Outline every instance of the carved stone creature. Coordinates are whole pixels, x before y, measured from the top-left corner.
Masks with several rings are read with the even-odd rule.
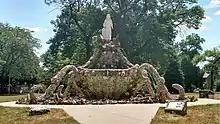
[[[36,96],[34,94],[35,92],[41,90],[45,91],[45,89],[43,85],[35,85],[31,87],[31,90],[27,98],[31,104],[34,103],[36,103],[38,101]]]
[[[59,101],[65,99],[69,99],[71,91],[75,92],[73,97],[81,98],[81,97],[89,99],[112,99],[117,100],[125,98],[129,98],[133,97],[139,84],[146,84],[146,88],[148,92],[151,96],[153,98],[159,95],[159,100],[164,102],[169,99],[173,99],[165,86],[165,82],[164,78],[160,76],[156,69],[150,64],[146,63],[140,65],[136,64],[132,64],[123,54],[120,47],[119,36],[110,40],[111,32],[104,31],[109,33],[107,39],[107,33],[103,37],[98,35],[95,39],[95,47],[93,55],[91,57],[84,65],[77,67],[73,65],[67,65],[62,68],[55,76],[51,78],[51,83],[42,96],[36,98],[32,93],[30,99],[36,101],[47,101],[54,97]],[[62,93],[63,85],[59,84],[62,80],[67,74],[69,76],[66,89],[65,90],[63,95]],[[181,93],[179,98],[183,98],[183,94],[184,89],[178,85],[174,85],[174,88],[177,88]],[[106,29],[110,30],[112,22],[106,22],[104,25]],[[154,82],[149,78],[153,78]],[[78,103],[83,103],[82,101]]]
[[[46,90],[44,94],[44,95],[41,96],[42,99],[49,99],[52,95],[53,97],[53,94],[56,90],[58,86],[59,86],[62,79],[66,74],[66,73],[70,71],[74,72],[75,75],[73,76],[77,76],[78,74],[78,69],[73,65],[68,65],[64,67],[55,75],[55,76],[51,78],[51,84]]]
[[[183,87],[181,85],[177,84],[174,84],[171,86],[179,91],[179,98],[177,99],[181,100],[184,100],[185,98],[185,91]]]
[[[64,87],[64,85],[60,85],[57,89],[56,91],[59,98],[63,98],[64,96],[62,93],[62,91]]]

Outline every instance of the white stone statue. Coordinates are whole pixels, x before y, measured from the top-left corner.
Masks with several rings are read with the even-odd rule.
[[[107,13],[106,18],[103,24],[102,35],[105,40],[111,40],[112,33],[113,25],[110,14],[108,14]]]

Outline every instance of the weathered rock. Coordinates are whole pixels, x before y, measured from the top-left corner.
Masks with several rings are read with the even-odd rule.
[[[199,100],[194,96],[189,96],[186,98],[187,102],[195,102]]]
[[[57,103],[54,101],[49,101],[48,104],[51,105],[55,105]]]
[[[32,108],[31,108],[29,112],[29,116],[38,115],[46,114],[50,112],[50,109],[45,107],[34,107]]]

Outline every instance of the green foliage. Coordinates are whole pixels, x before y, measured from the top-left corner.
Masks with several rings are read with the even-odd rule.
[[[216,84],[216,92],[220,92],[220,79],[219,79],[215,82]]]
[[[205,42],[205,40],[198,35],[199,34],[192,34],[187,36],[185,39],[181,40],[181,42],[176,45],[178,45],[179,55],[179,59],[181,63],[181,68],[184,74],[185,84],[185,90],[187,91],[191,91],[191,92],[195,89],[193,88],[199,87],[201,88],[203,81],[202,83],[202,78],[203,74],[199,67],[198,67],[195,65],[193,65],[192,60],[195,56],[200,55],[200,52],[203,50],[201,44]]]
[[[196,56],[193,61],[195,65],[196,64],[200,62],[203,62],[204,64],[203,70],[206,71],[210,72],[211,76],[211,82],[210,80],[211,85],[210,90],[214,90],[213,89],[215,83],[214,76],[215,75],[219,72],[220,66],[220,50],[217,48],[215,48],[211,50],[206,50],[203,54]]]
[[[197,64],[200,62],[206,63],[205,64],[203,68],[206,71],[210,71],[211,69],[218,70],[220,66],[220,52],[219,48],[214,48],[211,50],[206,50],[203,54],[199,55],[198,55],[193,59],[193,63],[196,64]]]
[[[31,35],[31,31],[18,27],[12,27],[8,24],[6,24],[0,23],[0,56],[1,60],[0,65],[0,74],[3,78],[1,83],[4,83],[4,79],[10,76],[10,78],[15,79],[32,79],[37,77],[37,76],[40,72],[40,68],[39,64],[40,60],[39,59],[35,53],[35,49],[40,47],[40,45],[39,40],[35,38]]]
[[[182,41],[178,44],[179,46],[179,50],[181,55],[188,55],[186,56],[190,57],[191,61],[196,55],[199,55],[202,50],[203,50],[201,44],[205,42],[205,39],[200,37],[198,34],[192,33],[192,34],[187,36],[186,39],[180,40]]]
[[[174,92],[175,91],[173,87],[172,89],[172,84],[176,83],[179,84],[184,87],[184,75],[182,71],[181,70],[180,65],[177,60],[172,60],[169,65],[164,76],[165,78],[166,83],[165,83],[167,87],[170,92]]]
[[[181,68],[183,72],[184,76],[184,77],[185,90],[188,91],[192,92],[195,88],[201,88],[202,86],[202,82],[203,84],[202,78],[203,74],[199,67],[196,66],[192,64],[191,59],[188,58],[190,57],[186,57],[186,56],[182,58],[181,63]]]
[[[47,67],[51,67],[46,69],[48,69],[54,73],[55,72],[56,72],[62,68],[60,67],[62,67],[68,64],[72,64],[69,59],[64,57],[60,52],[52,56],[51,54],[47,54],[50,52],[48,51],[40,57],[44,58],[44,66]]]
[[[114,25],[113,36],[115,37],[118,33],[121,45],[130,61],[138,64],[148,62],[159,68],[161,73],[165,71],[169,62],[173,58],[175,51],[174,53],[173,43],[178,32],[177,27],[185,25],[189,28],[198,29],[201,24],[200,20],[204,18],[204,11],[202,7],[193,4],[198,2],[195,0],[183,0],[179,1],[161,0],[163,1],[128,0],[124,1],[120,0],[103,0],[105,1],[95,0],[45,0],[45,3],[49,5],[58,5],[61,9],[61,13],[53,23],[54,25],[56,34],[49,42],[51,45],[47,53],[43,57],[45,67],[49,68],[49,70],[53,70],[59,66],[49,60],[60,61],[64,61],[57,58],[58,54],[62,54],[62,56],[69,59],[69,63],[77,65],[81,65],[88,60],[92,52],[92,36],[99,34],[102,27],[103,22],[107,13],[111,14]],[[191,7],[188,6],[190,3]]]

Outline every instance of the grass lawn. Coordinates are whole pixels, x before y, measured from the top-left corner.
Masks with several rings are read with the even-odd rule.
[[[52,109],[50,113],[42,115],[29,116],[29,108],[23,108],[5,107],[1,107],[0,105],[0,123],[3,124],[80,124],[71,117],[66,114],[63,110],[59,109]]]
[[[0,95],[0,102],[7,102],[12,101],[16,101],[20,98],[25,96],[27,95],[22,94],[24,95],[21,95],[17,94],[19,95],[15,94],[17,95],[10,94],[6,94],[4,95]]]
[[[151,124],[220,124],[220,106],[219,104],[217,105],[208,105],[196,106],[188,107],[187,114],[186,116],[182,116],[174,114],[166,113],[164,112],[164,108],[160,108],[157,113],[155,117],[152,120]]]

